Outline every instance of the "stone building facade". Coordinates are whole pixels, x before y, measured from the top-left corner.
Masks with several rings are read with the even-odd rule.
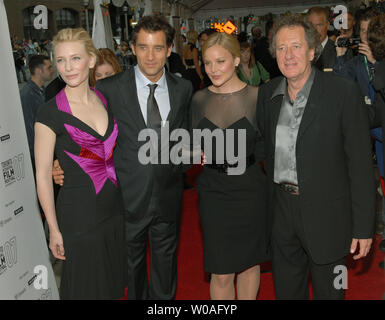
[[[19,39],[25,38],[28,39],[35,39],[39,40],[51,38],[61,29],[67,27],[85,27],[85,10],[82,0],[4,0],[9,26],[11,36],[17,35]],[[34,29],[33,24],[34,19],[37,15],[33,13],[33,8],[38,5],[43,5],[47,7],[48,11],[48,30],[41,29],[39,30]],[[91,16],[92,4],[92,0],[90,1],[89,16]]]
[[[9,26],[10,36],[17,36],[20,40],[24,38],[34,40],[52,39],[55,34],[63,28],[70,27],[82,27],[86,29],[86,21],[85,8],[83,4],[83,0],[4,0]],[[176,40],[181,32],[180,28],[182,20],[189,21],[190,28],[195,24],[191,18],[191,11],[176,2],[174,5],[174,10],[172,10],[170,4],[165,0],[152,0],[152,13],[163,14],[166,18],[171,20],[176,30]],[[125,23],[125,17],[122,8],[117,8],[111,3],[109,6],[109,11],[113,35],[116,38],[119,34],[125,41],[125,29],[127,29]],[[36,30],[33,25],[33,21],[37,15],[32,12],[37,5],[43,5],[47,7],[48,11],[48,30],[41,29]],[[88,10],[89,31],[92,35],[93,5],[93,0],[90,0]],[[181,52],[183,47],[180,41],[175,41],[176,51]],[[137,14],[128,17],[128,21],[138,19]],[[128,25],[128,35],[133,29]],[[135,0],[127,1],[134,6]],[[139,0],[143,5],[146,0]],[[173,18],[169,19],[171,13]]]

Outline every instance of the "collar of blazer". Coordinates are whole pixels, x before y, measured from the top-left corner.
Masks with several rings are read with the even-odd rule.
[[[303,135],[318,113],[317,110],[322,107],[324,100],[323,95],[327,94],[327,87],[325,87],[325,74],[317,69],[313,67],[316,71],[313,84],[309,94],[308,100],[304,112],[299,129],[297,138],[297,142]],[[265,110],[269,110],[270,114],[270,126],[272,142],[275,150],[276,129],[282,104],[283,95],[275,95],[274,97],[270,94],[268,99],[264,102],[267,104]],[[280,85],[280,82],[277,83],[279,84],[272,88],[271,93],[275,92],[276,88]]]
[[[128,110],[133,118],[135,122],[138,126],[139,131],[147,128],[143,115],[141,111],[139,102],[137,94],[137,90],[135,78],[135,74],[134,67],[132,66],[125,71],[121,79],[118,83],[119,87],[119,92],[122,92],[123,97]],[[168,88],[170,104],[170,111],[166,120],[168,121],[171,129],[177,113],[180,107],[180,100],[178,98],[182,92],[178,92],[177,87],[177,82],[170,73],[166,71],[166,79]]]

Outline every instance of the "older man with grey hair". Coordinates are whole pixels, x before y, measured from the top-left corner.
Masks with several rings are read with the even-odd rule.
[[[258,115],[259,129],[265,140],[266,156],[266,168],[269,184],[269,199],[272,221],[272,233],[271,242],[275,291],[277,299],[309,299],[308,277],[311,273],[314,299],[343,299],[347,283],[347,272],[345,266],[345,258],[349,253],[354,254],[353,259],[365,257],[370,250],[374,228],[375,206],[375,186],[372,167],[368,117],[359,88],[355,83],[332,74],[320,71],[311,65],[319,53],[320,39],[313,26],[299,15],[285,16],[276,23],[270,51],[276,56],[279,68],[284,77],[275,78],[260,88],[258,102]]]
[[[327,33],[329,29],[330,24],[328,20],[329,16],[329,12],[328,8],[316,6],[309,9],[307,13],[307,20],[312,23],[312,24],[317,31],[320,36],[321,44],[321,53],[319,57],[315,61],[315,65],[319,70],[328,72],[332,72],[336,59],[336,51],[334,43],[331,39],[329,39]]]

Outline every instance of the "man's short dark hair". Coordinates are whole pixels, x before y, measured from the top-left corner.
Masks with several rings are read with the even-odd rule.
[[[29,61],[28,66],[29,64],[29,70],[31,75],[34,75],[35,73],[36,68],[40,68],[41,70],[44,66],[45,59],[46,60],[50,60],[50,58],[48,56],[44,55],[32,55],[30,56],[29,57]]]
[[[368,28],[368,43],[374,57],[378,61],[385,60],[385,14],[381,14],[371,19]]]
[[[217,31],[214,29],[208,28],[210,29],[207,29],[203,30],[200,34],[199,32],[198,39],[198,40],[201,39],[202,35],[207,34],[205,35],[209,36]]]
[[[279,30],[286,27],[287,28],[297,27],[298,26],[303,28],[305,32],[305,38],[310,49],[315,49],[313,64],[317,60],[321,53],[322,49],[320,37],[317,31],[312,24],[305,19],[299,14],[292,14],[294,15],[284,16],[280,19],[276,23],[273,28],[273,37],[270,46],[270,51],[273,57],[276,57],[276,36]]]
[[[132,38],[131,42],[135,46],[138,34],[142,29],[147,32],[151,33],[159,31],[163,31],[165,33],[167,46],[168,47],[172,46],[174,39],[175,34],[175,30],[168,22],[164,17],[157,15],[152,15],[148,16],[145,16],[140,19],[138,23],[134,28],[132,34]]]

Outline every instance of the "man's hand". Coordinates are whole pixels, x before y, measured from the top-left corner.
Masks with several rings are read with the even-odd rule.
[[[64,180],[64,172],[60,166],[59,161],[55,159],[52,171],[52,173],[55,184],[59,184],[57,185],[63,186]]]
[[[207,158],[203,151],[201,151],[201,166],[205,165],[207,161]]]
[[[368,61],[373,64],[377,61],[376,60],[373,56],[372,52],[369,46],[366,42],[361,42],[360,44],[359,42],[359,47],[358,52],[366,56]]]
[[[357,239],[353,238],[351,246],[350,253],[352,254],[356,251],[357,247],[357,244],[359,244],[359,254],[358,254],[354,256],[353,257],[354,260],[357,260],[363,257],[366,257],[370,250],[372,242],[372,239]]]
[[[341,56],[345,55],[346,52],[348,48],[346,47],[339,47],[337,46],[338,40],[340,38],[344,38],[343,36],[339,36],[339,37],[337,37],[335,41],[336,51],[337,56]]]

